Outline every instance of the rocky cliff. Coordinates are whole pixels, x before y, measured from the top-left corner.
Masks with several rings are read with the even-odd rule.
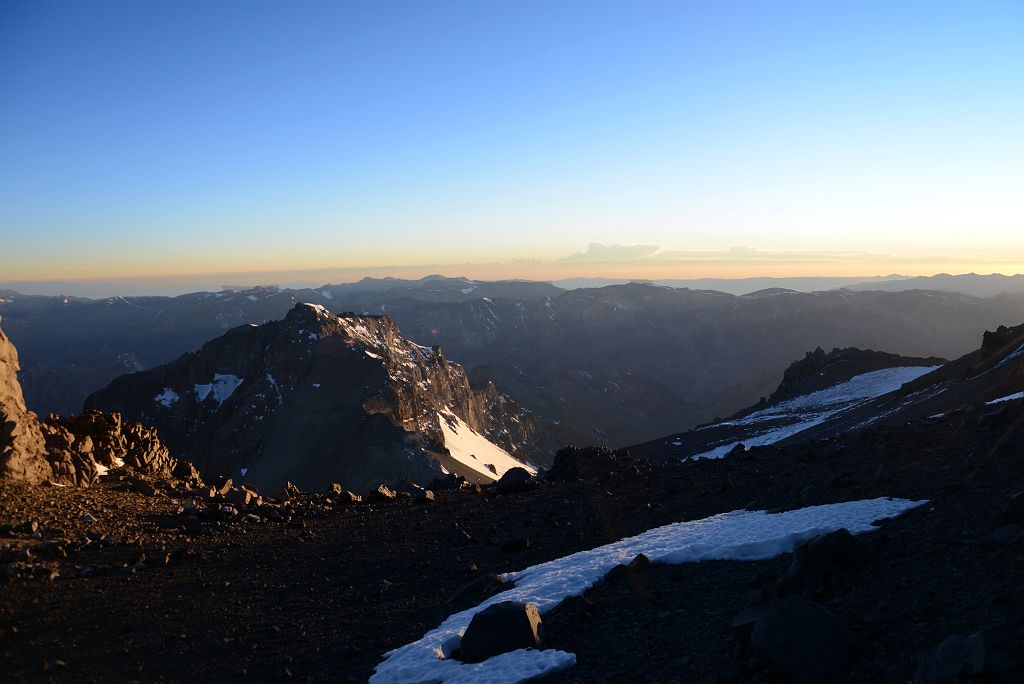
[[[524,410],[490,384],[473,390],[462,367],[447,360],[439,348],[420,346],[405,338],[390,317],[332,313],[314,304],[297,304],[282,321],[239,327],[169,364],[120,378],[87,399],[86,407],[113,410],[157,428],[174,453],[195,463],[205,475],[226,474],[260,486],[273,487],[288,479],[306,487],[319,487],[334,480],[356,489],[399,478],[429,481],[444,471],[487,483],[518,463],[542,466],[564,439],[555,426]]]
[[[89,486],[110,470],[127,466],[139,472],[162,476],[171,476],[176,473],[186,478],[193,473],[190,465],[176,461],[160,442],[154,429],[135,423],[125,423],[119,414],[90,411],[78,416],[40,418],[26,408],[17,374],[19,370],[17,350],[0,329],[0,480],[18,480],[36,484],[47,481],[64,485]]]

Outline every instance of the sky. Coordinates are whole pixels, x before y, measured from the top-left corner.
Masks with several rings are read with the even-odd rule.
[[[303,272],[412,275],[435,272],[476,277],[714,277],[1024,272],[1024,2],[641,2],[411,2],[157,2],[10,0],[0,4],[0,281],[151,278],[208,274],[221,278]]]

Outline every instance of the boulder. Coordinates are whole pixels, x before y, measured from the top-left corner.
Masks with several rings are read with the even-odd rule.
[[[368,497],[376,501],[392,501],[396,499],[397,495],[396,493],[385,485],[381,484],[375,489],[368,493]]]
[[[334,497],[335,505],[344,505],[362,502],[362,497],[347,490],[345,490]]]
[[[1024,660],[1022,656],[1024,645],[1020,634],[1015,628],[1005,625],[996,625],[968,636],[951,635],[935,647],[920,656],[914,682],[951,682],[967,677],[984,677],[988,680],[1011,682],[1024,680]]]
[[[461,640],[460,658],[463,662],[476,663],[500,654],[524,648],[540,649],[542,645],[541,620],[536,604],[507,601],[495,604],[474,615]]]
[[[847,672],[853,653],[854,639],[852,633],[825,607],[798,596],[789,596],[765,610],[756,621],[750,633],[750,643],[753,651],[767,663],[772,670],[788,680],[796,682],[820,682],[838,677]]]
[[[803,593],[814,595],[826,588],[834,576],[858,572],[864,568],[871,559],[871,551],[862,541],[844,529],[842,529],[817,537],[797,548],[794,553],[792,562],[786,574],[779,581],[775,589],[779,596]]]
[[[534,483],[533,477],[526,469],[519,467],[513,467],[504,473],[500,479],[495,483],[495,490],[498,494],[505,495],[525,491],[531,488]]]
[[[1024,491],[1017,493],[1011,497],[1006,507],[1003,512],[1003,518],[1007,523],[1018,524],[1024,524]]]
[[[589,447],[583,448],[570,446],[558,451],[555,457],[554,463],[544,478],[553,482],[579,480],[596,480],[607,479],[617,468],[618,457],[610,450],[604,447]]]

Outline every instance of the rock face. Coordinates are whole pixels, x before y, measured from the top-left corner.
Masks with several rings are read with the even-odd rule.
[[[17,374],[20,369],[16,350],[4,333],[0,329],[0,479],[15,479],[38,483],[50,476],[50,469],[45,457],[46,447],[36,414],[27,411]]]
[[[62,484],[89,486],[99,477],[110,470],[127,465],[140,472],[169,478],[179,473],[191,474],[191,465],[177,462],[160,442],[154,429],[135,423],[125,423],[119,414],[89,411],[79,416],[62,417],[52,416],[43,421],[26,409],[17,375],[19,369],[17,352],[4,333],[0,330],[0,480],[7,479],[19,480],[37,484],[47,480]]]
[[[496,480],[511,467],[522,466],[533,472],[562,441],[555,426],[518,406],[491,384],[472,390],[462,367],[447,360],[438,347],[422,347],[407,339],[387,316],[334,315],[318,305],[297,304],[282,321],[239,327],[169,364],[120,378],[87,399],[86,407],[117,411],[156,428],[175,454],[195,462],[204,475],[228,474],[268,488],[290,479],[304,488],[319,489],[336,480],[357,491],[402,478],[427,483],[445,470],[482,484]]]

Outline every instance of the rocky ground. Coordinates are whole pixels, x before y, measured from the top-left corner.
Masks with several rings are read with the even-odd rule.
[[[259,681],[365,681],[385,651],[418,638],[452,612],[471,606],[499,587],[491,577],[672,522],[743,508],[778,509],[880,496],[896,496],[932,502],[862,538],[870,554],[862,569],[845,568],[797,591],[831,611],[856,638],[847,681],[910,681],[923,654],[955,634],[966,636],[1004,624],[1019,631],[1024,604],[1024,512],[1015,510],[1010,499],[1024,488],[1024,402],[1008,402],[988,410],[962,411],[938,420],[867,433],[856,439],[783,448],[763,447],[719,460],[684,464],[651,463],[595,454],[590,468],[567,470],[522,492],[499,495],[487,488],[437,491],[433,501],[413,496],[350,501],[346,492],[257,497],[234,486],[203,490],[127,477],[87,489],[0,484],[0,673],[10,681],[182,681],[247,678]],[[774,597],[793,560],[791,555],[759,563],[714,562],[618,572],[580,599],[544,616],[547,645],[577,653],[578,664],[551,681],[774,681],[770,654],[755,651],[731,625],[737,613]],[[996,639],[988,638],[980,656],[996,662]],[[1018,631],[1007,648],[1010,660],[1021,657]],[[959,650],[977,660],[977,641],[963,641]]]

